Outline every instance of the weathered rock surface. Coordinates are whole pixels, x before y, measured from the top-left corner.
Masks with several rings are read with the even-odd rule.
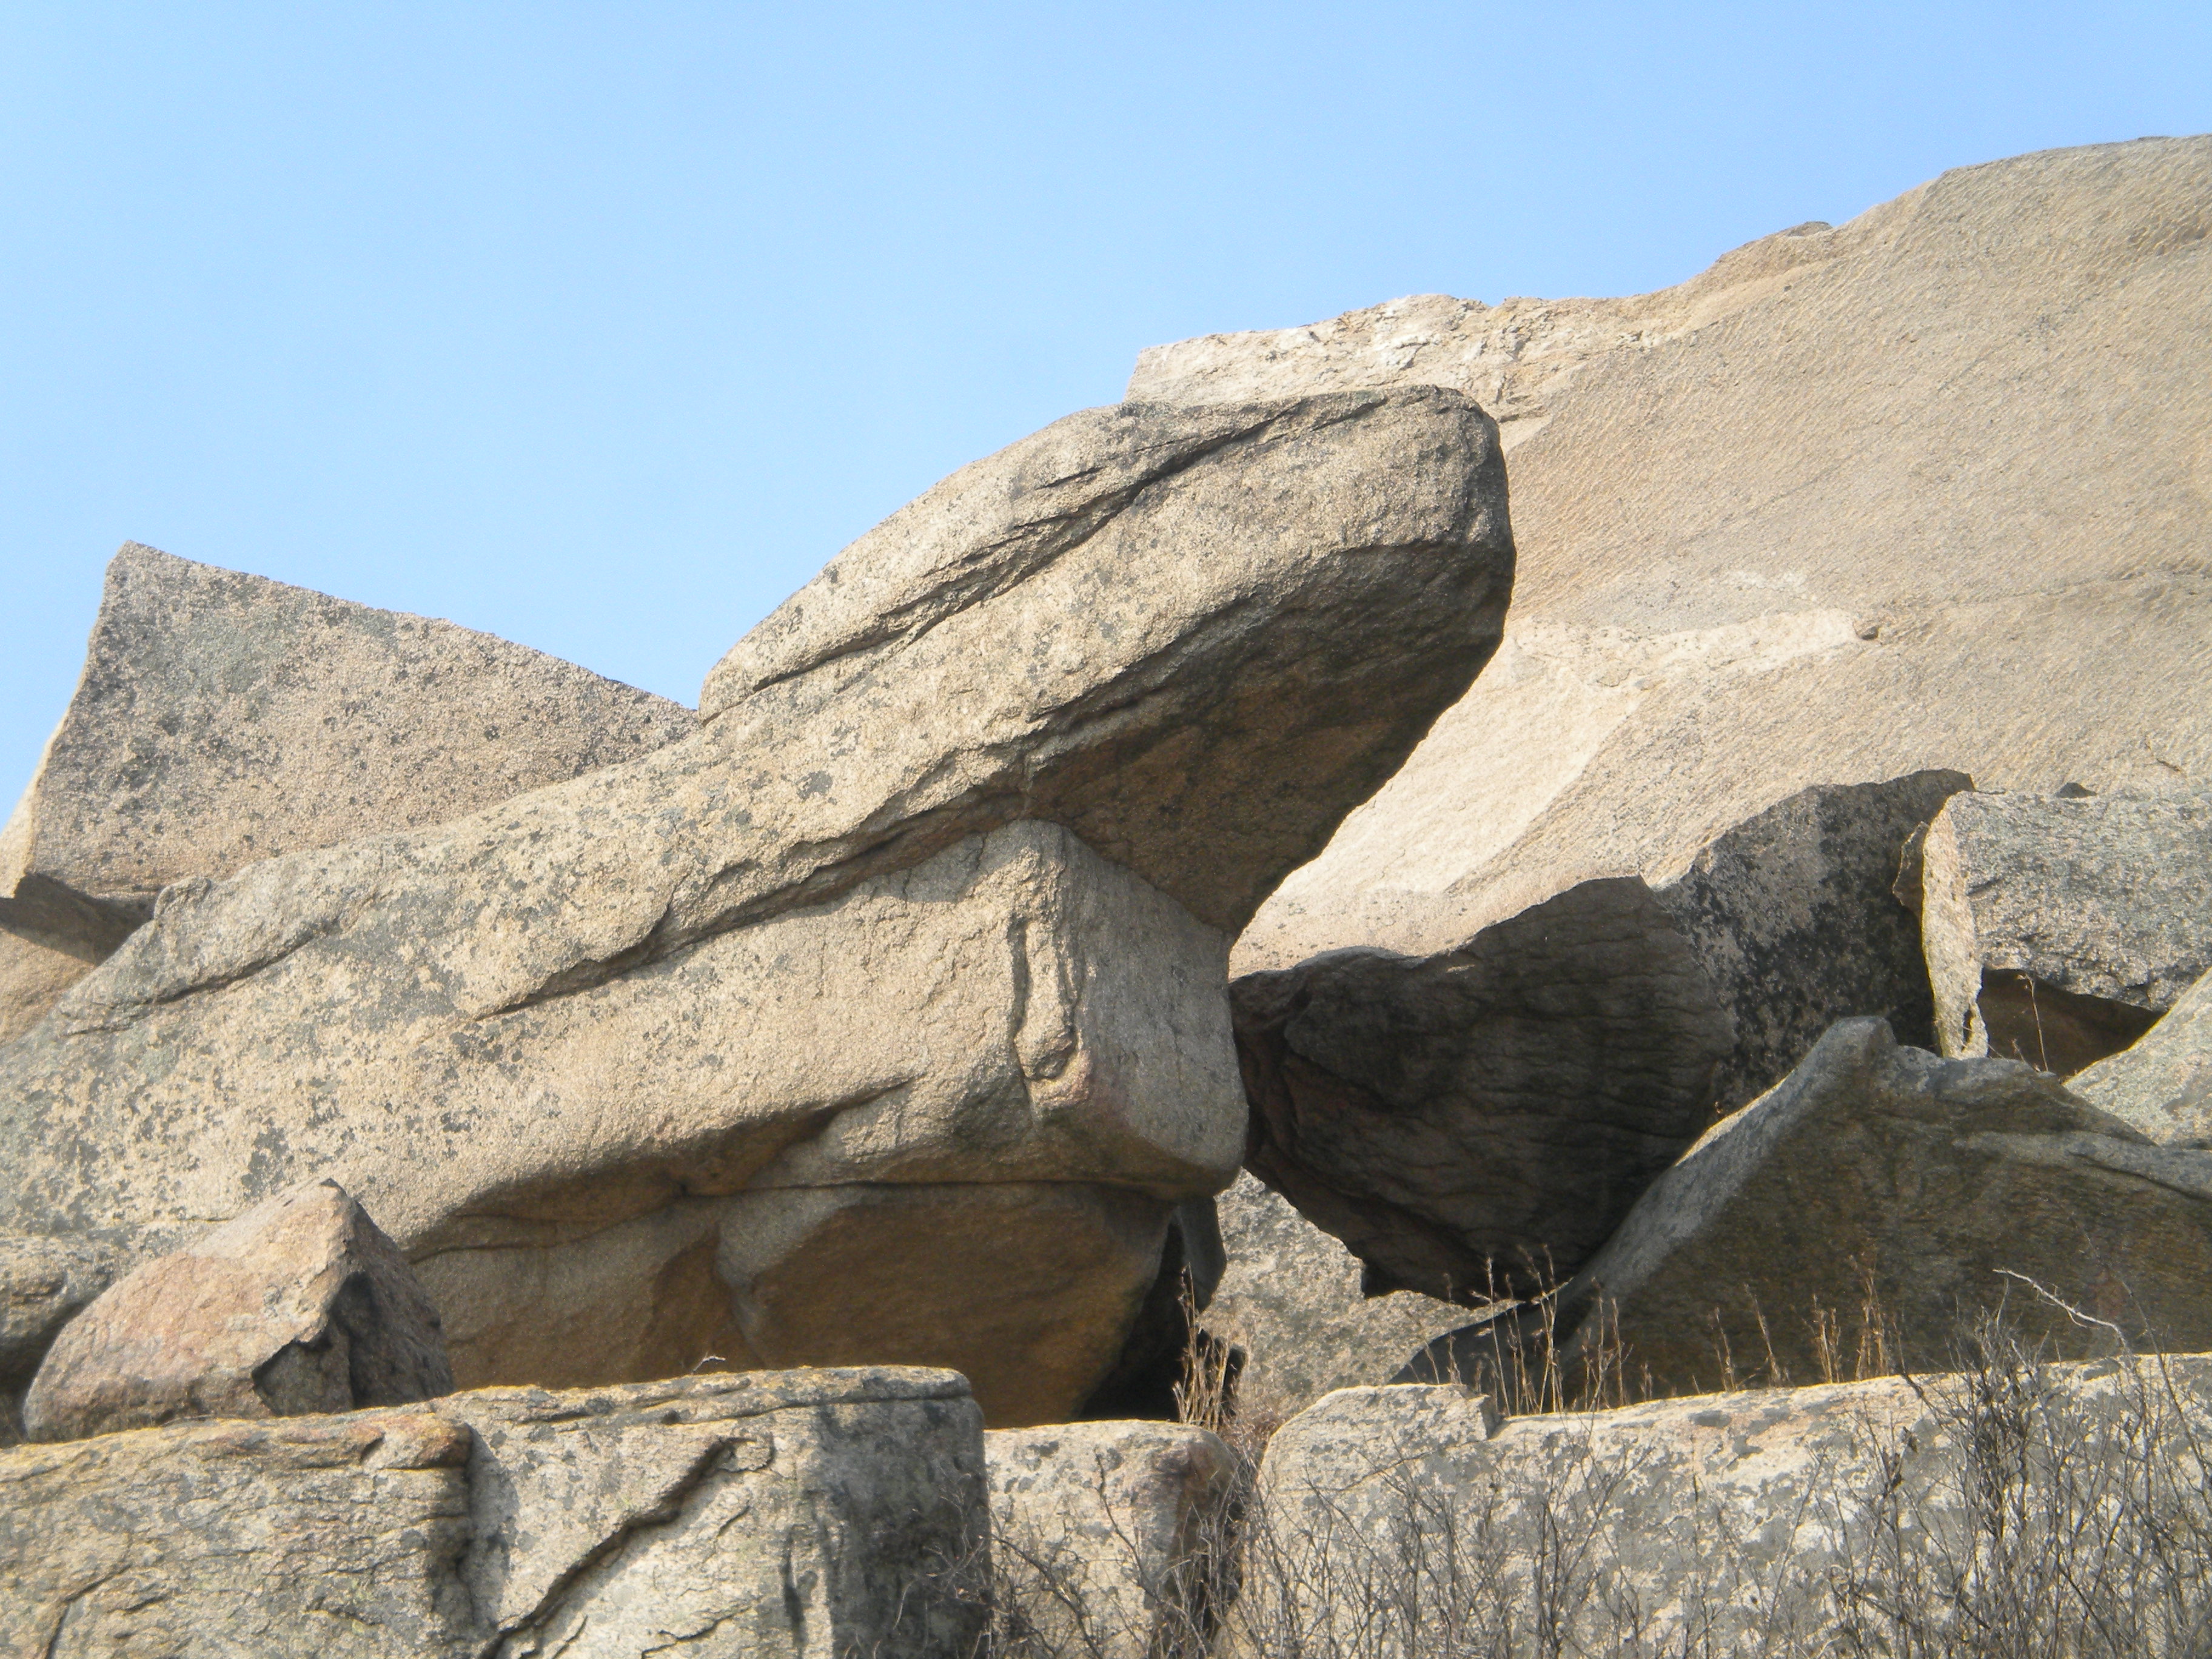
[[[1327,954],[1288,971],[1244,975],[1231,993],[1251,1110],[1247,1164],[1367,1264],[1370,1290],[1404,1288],[1473,1305],[1572,1271],[1708,1119],[1716,1068],[1729,1050],[1729,1024],[1670,917],[1638,879],[1589,881],[1478,935],[1461,949],[1420,959],[1358,950]]]
[[[2127,1362],[1722,1394],[1599,1412],[1500,1419],[1488,1399],[1451,1386],[1358,1388],[1332,1395],[1276,1432],[1261,1470],[1255,1560],[1236,1613],[1237,1651],[1425,1651],[1419,1640],[1393,1644],[1408,1629],[1489,1652],[1539,1629],[1566,1652],[1714,1650],[1829,1652],[1839,1622],[1886,1635],[1885,1606],[1932,1620],[1997,1612],[2008,1585],[1977,1525],[1978,1510],[2025,1515],[2012,1545],[2040,1570],[2083,1566],[2085,1537],[2130,1532],[2199,1511],[2187,1420],[2212,1403],[2212,1358],[2195,1354]],[[2151,1585],[2112,1586],[2124,1627],[2102,1630],[2124,1651],[2158,1651]],[[2149,1540],[2124,1537],[2100,1562],[2110,1572]],[[1979,1578],[1961,1586],[1955,1570],[1979,1546]]]
[[[51,1237],[0,1235],[0,1445],[13,1444],[22,1437],[18,1398],[29,1383],[57,1331],[110,1285],[127,1267],[127,1252],[110,1241],[82,1235]]]
[[[1286,881],[1239,940],[1236,971],[1284,969],[1327,950],[1366,945],[1425,957],[1588,879],[1634,872],[1662,883],[1720,834],[1802,789],[1952,767],[1990,790],[2203,787],[2212,766],[2212,571],[2203,536],[2212,475],[2200,438],[2212,416],[2212,137],[2059,150],[1950,173],[1839,228],[1805,225],[1739,249],[1684,286],[1624,300],[1402,301],[1302,329],[1183,342],[1140,357],[1130,395],[1192,402],[1360,386],[1437,384],[1465,390],[1499,418],[1510,459],[1518,568],[1511,623],[1496,660],[1390,784],[1346,822],[1325,855]]]
[[[1895,896],[1901,848],[1972,781],[1960,773],[1932,769],[1881,782],[1807,788],[1733,829],[1698,852],[1685,871],[1654,886],[1654,895],[1682,935],[1734,1026],[1734,1042],[1716,1078],[1716,1103],[1723,1112],[1747,1104],[1788,1073],[1838,1019],[1861,1015],[1882,1016],[1902,1042],[1932,1047],[1934,1009],[1913,914]]]
[[[1161,1234],[1128,1249],[1142,1215],[1218,1189],[1235,1170],[1243,1115],[1218,991],[1225,933],[1394,767],[1492,647],[1511,574],[1501,469],[1489,420],[1457,394],[1426,389],[1188,412],[1129,406],[1077,415],[952,477],[843,554],[716,670],[698,735],[449,824],[261,861],[221,882],[172,885],[148,925],[0,1059],[0,1226],[36,1235],[109,1228],[155,1250],[311,1173],[343,1181],[409,1253],[443,1312],[459,1380],[578,1383],[664,1375],[719,1353],[732,1364],[821,1358],[808,1293],[900,1310],[902,1330],[950,1332],[1006,1274],[976,1250],[928,1279],[864,1243],[896,1206],[969,1196],[1019,1223],[994,1236],[1004,1261],[1066,1250],[1071,1201],[1103,1264],[1002,1351],[1028,1392],[983,1401],[996,1423],[1066,1417],[1109,1362],[1158,1264]],[[824,1202],[811,1188],[916,1188]],[[1058,1185],[1019,1222],[1017,1188]],[[1119,1299],[1099,1283],[1141,1259]]]
[[[1205,1430],[1169,1423],[1107,1421],[995,1431],[984,1437],[993,1510],[994,1568],[1003,1611],[1046,1651],[1086,1654],[1100,1659],[1146,1659],[1176,1637],[1178,1648],[1206,1629],[1206,1591],[1221,1577],[1237,1484],[1234,1455],[1218,1438]]]
[[[550,1652],[613,1659],[649,1653],[966,1655],[978,1632],[986,1514],[980,1418],[959,1379],[944,1373],[878,1371],[695,1378],[581,1395],[510,1389],[460,1395],[424,1407],[262,1422],[179,1425],[0,1454],[0,1647],[11,1653],[389,1656],[391,1659]]]
[[[159,888],[191,876],[222,877],[260,858],[460,817],[512,795],[644,754],[694,730],[696,718],[682,707],[526,648],[446,623],[381,611],[126,544],[111,563],[82,679],[33,781],[0,836],[0,1042],[16,1036],[145,918]]]
[[[24,1430],[33,1440],[65,1440],[201,1417],[248,1419],[321,1414],[418,1401],[451,1392],[453,1382],[436,1310],[397,1247],[334,1182],[311,1182],[264,1202],[177,1253],[139,1266],[70,1322],[45,1358],[23,1401]]]
[[[1205,1332],[1242,1350],[1244,1359],[1235,1382],[1237,1410],[1249,1419],[1287,1418],[1336,1389],[1388,1381],[1410,1352],[1467,1322],[1466,1309],[1407,1290],[1365,1295],[1363,1265],[1346,1247],[1247,1171],[1216,1202],[1227,1266],[1200,1322]]]
[[[1634,877],[1595,878],[1487,929],[1456,949],[1419,959],[1354,949],[1237,980],[1231,993],[1255,1111],[1249,1162],[1369,1264],[1373,1286],[1402,1285],[1470,1304],[1536,1290],[1569,1277],[1607,1237],[1638,1194],[1712,1119],[1778,1081],[1837,1018],[1878,1013],[1908,1039],[1932,1042],[1932,1012],[1913,915],[1893,896],[1900,847],[1967,779],[1931,771],[1876,784],[1806,789],[1728,831],[1656,888]]]
[[[1996,1054],[2068,1076],[2129,1046],[2212,966],[2212,795],[2070,798],[1972,793],[1955,797],[1930,825],[1923,854],[1922,935],[1942,1053],[1957,1057]]]
[[[1843,1021],[1782,1085],[1711,1130],[1644,1194],[1616,1234],[1561,1293],[1558,1319],[1570,1368],[1611,1364],[1674,1394],[1775,1370],[1782,1381],[1832,1374],[1822,1351],[1856,1352],[1870,1296],[1898,1357],[1922,1368],[1942,1362],[1962,1316],[2002,1304],[2023,1330],[2061,1354],[2098,1351],[2116,1327],[2140,1348],[2212,1348],[2212,1152],[2157,1145],[2033,1068],[2008,1060],[1949,1060],[1898,1045],[1884,1021]],[[2078,1322],[2033,1286],[2085,1313]]]
[[[2135,1045],[2067,1079],[2066,1086],[2100,1111],[2109,1112],[2164,1146],[2212,1147],[2212,973],[2199,980]]]

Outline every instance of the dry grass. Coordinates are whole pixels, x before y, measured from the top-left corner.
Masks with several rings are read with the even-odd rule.
[[[2207,1404],[2156,1357],[2116,1364],[2095,1389],[2057,1389],[2046,1360],[1993,1316],[1960,1328],[1953,1371],[1913,1379],[1934,1441],[1863,1425],[1850,1456],[1806,1492],[1787,1527],[1795,1543],[1778,1553],[1695,1503],[1674,1518],[1680,1562],[1663,1594],[1621,1549],[1623,1507],[1647,1471],[1638,1455],[1565,1448],[1535,1476],[1491,1486],[1454,1485],[1414,1458],[1380,1469],[1358,1508],[1271,1506],[1255,1480],[1272,1425],[1240,1423],[1234,1404],[1235,1357],[1194,1342],[1177,1397],[1187,1418],[1219,1431],[1237,1452],[1243,1476],[1233,1499],[1200,1523],[1182,1559],[1138,1573],[1129,1559],[1104,1565],[1141,1582],[1142,1618],[1102,1618],[1083,1586],[1101,1565],[1055,1558],[1033,1540],[999,1540],[988,1655],[1003,1659],[1546,1659],[1602,1655],[1613,1659],[2108,1659],[2212,1656],[2212,1469],[2202,1421]],[[1517,1346],[1502,1337],[1482,1381],[1509,1400],[1555,1412],[1620,1403],[1620,1370],[1570,1382],[1549,1363],[1548,1330],[1531,1315]],[[1887,1327],[1870,1298],[1847,1315],[1818,1311],[1823,1382],[1894,1374]]]

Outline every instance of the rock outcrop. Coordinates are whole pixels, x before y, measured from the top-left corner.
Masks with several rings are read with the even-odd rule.
[[[1243,1114],[1218,988],[1227,933],[1393,769],[1494,645],[1512,568],[1492,425],[1458,394],[1425,389],[1187,412],[1133,405],[1076,415],[947,480],[835,560],[715,670],[697,735],[448,824],[260,861],[224,880],[172,884],[147,925],[0,1059],[0,1228],[36,1236],[110,1231],[147,1255],[309,1175],[339,1179],[399,1242],[438,1301],[459,1381],[586,1384],[692,1368],[844,1358],[971,1364],[994,1424],[1066,1418],[1105,1370],[1156,1270],[1170,1210],[1224,1186],[1236,1166]],[[1080,1264],[1062,1290],[1023,1265],[1040,1259]]]
[[[2082,1071],[2069,1079],[2069,1089],[2093,1105],[2116,1116],[2160,1144],[2212,1149],[2212,974],[2205,975],[2133,1046]]]
[[[1942,1052],[1963,1058],[1994,1053],[2069,1076],[2129,1046],[2212,967],[2212,794],[2153,798],[1972,794],[1956,796],[1929,826],[1922,858],[1922,934]]]
[[[2203,1559],[2191,1546],[2174,1555],[2174,1528],[2202,1523],[2191,1422],[2212,1402],[2212,1358],[2194,1355],[2041,1369],[1996,1363],[1974,1373],[1723,1394],[1601,1411],[1500,1418],[1488,1398],[1451,1387],[1359,1388],[1334,1394],[1276,1432],[1263,1463],[1254,1510],[1257,1539],[1232,1622],[1235,1652],[1425,1652],[1449,1638],[1462,1651],[1511,1651],[1534,1630],[1563,1652],[1903,1651],[1951,1636],[2020,1652],[2066,1646],[2069,1619],[2118,1652],[2163,1652],[2202,1603],[2190,1577]],[[2056,1591],[2041,1604],[2021,1590],[2039,1582]]]
[[[179,1253],[141,1265],[70,1321],[46,1357],[23,1401],[24,1430],[32,1440],[59,1441],[202,1417],[248,1419],[341,1413],[358,1407],[408,1404],[451,1392],[453,1382],[436,1310],[398,1249],[335,1182],[312,1182],[264,1202]]]
[[[0,1043],[17,1036],[145,918],[160,888],[190,877],[225,877],[258,859],[462,817],[517,793],[647,753],[693,731],[696,717],[678,705],[521,647],[443,622],[389,612],[126,544],[111,562],[80,685],[0,840]]]
[[[577,1395],[506,1389],[452,1397],[429,1406],[267,1421],[183,1424],[0,1453],[0,1650],[59,1655],[135,1652],[418,1659],[552,1652],[619,1659],[680,1650],[706,1655],[854,1652],[948,1659],[973,1651],[988,1584],[981,1420],[959,1378],[939,1372],[865,1371],[696,1378]]]
[[[2212,1152],[2160,1146],[2069,1093],[2057,1079],[2017,1061],[1948,1060],[1898,1045],[1884,1021],[1843,1021],[1782,1085],[1711,1129],[1644,1194],[1616,1234],[1560,1294],[1558,1322],[1570,1370],[1606,1367],[1669,1394],[1692,1393],[1741,1377],[1806,1380],[1832,1375],[1838,1358],[1876,1335],[1897,1358],[1923,1369],[1942,1363],[1963,1320],[2002,1305],[2021,1331],[2060,1354],[2101,1352],[2117,1329],[2140,1348],[2212,1348]]]
[[[1201,1644],[1218,1610],[1207,1599],[1228,1577],[1237,1471],[1233,1455],[1218,1437],[1202,1429],[1166,1423],[1104,1421],[991,1432],[984,1437],[993,1511],[993,1553],[1000,1617],[1018,1636],[1017,1650],[1085,1654],[1098,1659],[1139,1659]]]
[[[1467,1322],[1466,1308],[1407,1290],[1366,1295],[1363,1265],[1341,1243],[1302,1215],[1290,1202],[1246,1171],[1216,1202],[1226,1266],[1200,1320],[1202,1330],[1243,1356],[1233,1378],[1235,1410],[1244,1422],[1267,1422],[1290,1417],[1338,1388],[1389,1381],[1408,1353]]]
[[[1398,775],[1267,902],[1237,945],[1237,972],[1285,969],[1327,950],[1364,945],[1420,957],[1447,950],[1588,878],[1635,873],[1663,883],[1720,835],[1803,789],[1954,768],[1989,790],[2167,788],[2212,781],[2212,593],[2201,529],[2212,485],[2199,438],[2212,416],[2212,138],[2194,137],[2051,152],[1950,173],[1843,226],[1803,225],[1735,251],[1688,284],[1626,300],[1401,301],[1305,328],[1188,341],[1140,357],[1130,395],[1193,403],[1362,386],[1432,384],[1462,388],[1498,417],[1510,457],[1520,574],[1499,656]]]
[[[1932,1042],[1932,1011],[1912,914],[1893,895],[1901,847],[1968,779],[1939,770],[1873,784],[1805,789],[1701,848],[1685,870],[1653,886],[1635,877],[1595,878],[1427,958],[1354,949],[1237,979],[1231,992],[1254,1113],[1248,1161],[1369,1264],[1371,1287],[1405,1286],[1468,1304],[1540,1291],[1573,1274],[1620,1222],[1636,1197],[1712,1120],[1778,1082],[1837,1018],[1882,1015],[1907,1041]]]

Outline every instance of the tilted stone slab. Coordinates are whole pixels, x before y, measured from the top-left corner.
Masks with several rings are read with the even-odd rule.
[[[994,1569],[1001,1619],[1049,1652],[1079,1652],[1104,1659],[1139,1659],[1205,1640],[1219,1610],[1207,1598],[1226,1579],[1238,1482],[1234,1455],[1216,1436],[1200,1428],[1164,1422],[1101,1421],[994,1431],[984,1437],[992,1504]]]
[[[1942,1052],[1957,1057],[1997,1054],[2068,1076],[2128,1046],[2212,966],[2212,796],[2059,797],[1978,793],[1957,796],[1930,825],[1923,853],[1922,932]]]
[[[1224,933],[1392,768],[1492,648],[1512,568],[1501,471],[1488,419],[1457,395],[1421,389],[1190,414],[1130,406],[1076,416],[956,476],[854,548],[717,672],[705,730],[660,750],[447,825],[263,861],[222,882],[172,885],[155,918],[33,1034],[0,1054],[0,1225],[34,1236],[109,1228],[158,1249],[307,1173],[341,1179],[408,1251],[441,1305],[460,1380],[579,1382],[666,1374],[719,1353],[742,1289],[714,1280],[721,1201],[798,1188],[1060,1182],[1172,1204],[1218,1189],[1234,1170],[1241,1121],[1218,991]],[[1085,1291],[1032,1334],[1074,1355],[1044,1378],[1109,1362],[1152,1269],[1120,1302]],[[999,1422],[1066,1414],[1075,1397],[985,1402]],[[935,1306],[967,1309],[957,1281]]]
[[[25,1431],[32,1440],[61,1441],[199,1417],[246,1419],[327,1413],[414,1402],[452,1392],[453,1382],[436,1310],[397,1247],[337,1183],[322,1180],[283,1193],[200,1238],[188,1249],[143,1264],[71,1320],[45,1358],[22,1404]]]
[[[2212,1152],[2157,1146],[2122,1121],[2070,1095],[2057,1079],[2014,1060],[1948,1060],[1897,1044],[1884,1021],[1842,1021],[1784,1083],[1709,1132],[1644,1194],[1616,1234],[1560,1294],[1558,1317],[1570,1369],[1606,1366],[1668,1393],[1690,1393],[1735,1377],[1820,1377],[1834,1356],[1856,1353],[1868,1322],[1876,1324],[1894,1358],[1923,1369],[1942,1364],[1964,1320],[2002,1305],[2022,1331],[2062,1354],[2101,1352],[2116,1329],[2139,1347],[2212,1348]]]
[[[244,1423],[177,1425],[0,1454],[0,1648],[85,1656],[143,1650],[187,1656],[390,1656],[392,1659],[544,1653],[620,1659],[679,1649],[704,1656],[858,1651],[949,1659],[971,1650],[988,1581],[981,1420],[959,1378],[943,1373],[880,1371],[702,1377],[585,1394],[496,1390],[455,1396],[430,1407]]]
[[[159,888],[191,876],[222,877],[262,858],[459,817],[511,796],[647,753],[695,730],[690,710],[554,658],[449,623],[386,611],[126,544],[111,562],[80,685],[0,840],[0,1042],[17,1035],[144,918]]]
[[[2212,1149],[2212,974],[2209,974],[2187,992],[2133,1046],[2085,1069],[2068,1080],[2071,1091],[2162,1144]]]

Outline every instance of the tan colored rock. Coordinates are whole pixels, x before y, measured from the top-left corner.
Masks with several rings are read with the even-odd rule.
[[[2143,798],[1968,794],[1955,797],[1930,825],[1923,853],[1922,939],[1936,1006],[1941,1051],[1955,1057],[1996,1054],[2069,1076],[2129,1046],[2212,966],[2212,794]]]
[[[56,1441],[150,1426],[180,1419],[288,1417],[410,1403],[451,1392],[453,1383],[437,1312],[401,1253],[337,1182],[319,1180],[270,1199],[179,1252],[142,1264],[71,1320],[46,1354],[22,1403],[26,1432],[33,1440]]]
[[[1258,1422],[1289,1417],[1335,1389],[1388,1381],[1412,1351],[1468,1322],[1467,1309],[1407,1290],[1366,1295],[1362,1264],[1346,1247],[1247,1171],[1216,1201],[1227,1266],[1200,1323],[1207,1333],[1239,1348],[1245,1357],[1236,1382],[1236,1406],[1240,1417]]]
[[[1558,1317],[1570,1370],[1610,1365],[1669,1394],[1688,1393],[1775,1370],[1784,1380],[1823,1376],[1836,1353],[1856,1352],[1870,1296],[1894,1358],[1921,1369],[1942,1363],[1962,1317],[2002,1305],[2024,1333],[2060,1355],[2103,1352],[2118,1329],[2139,1348],[2207,1349],[2212,1338],[2212,1152],[2158,1145],[2028,1066],[2003,1060],[1948,1060],[1897,1044],[1884,1021],[1843,1021],[1781,1085],[1713,1127],[1644,1194],[1616,1234],[1560,1294]]]
[[[29,1383],[57,1331],[109,1286],[128,1267],[128,1252],[113,1242],[82,1235],[46,1237],[0,1235],[0,1447],[21,1440],[20,1395]]]
[[[363,1199],[414,1261],[442,1311],[459,1380],[587,1383],[665,1374],[728,1351],[739,1289],[714,1277],[728,1202],[837,1271],[734,1252],[787,1307],[806,1283],[859,1305],[941,1309],[945,1333],[1006,1280],[994,1265],[921,1284],[879,1254],[848,1277],[850,1228],[793,1224],[782,1190],[855,1186],[1109,1188],[1168,1207],[1218,1189],[1235,1170],[1243,1115],[1218,990],[1226,932],[1395,765],[1492,648],[1511,574],[1501,471],[1488,419],[1456,394],[1421,390],[1189,414],[1133,406],[1084,413],[959,473],[844,554],[717,671],[697,736],[447,825],[262,861],[222,882],[173,884],[152,921],[0,1060],[0,1225],[30,1233],[112,1228],[155,1250],[303,1176],[329,1174]],[[1024,1340],[1110,1359],[1152,1270],[1115,1298],[1085,1279]],[[1033,1395],[983,1401],[994,1423],[1063,1417],[1076,1406],[1041,1385]],[[1046,1241],[1019,1232],[1001,1240],[1009,1259]]]
[[[2212,1401],[2212,1356],[2169,1355],[2118,1363],[2025,1367],[1662,1400],[1613,1410],[1501,1418],[1488,1398],[1445,1385],[1350,1389],[1328,1396],[1274,1435],[1261,1471],[1243,1595],[1232,1615],[1232,1651],[1419,1653],[1447,1633],[1463,1651],[1510,1651],[1534,1630],[1565,1652],[1889,1652],[2000,1638],[2006,1651],[2061,1650],[2088,1630],[2116,1651],[2160,1652],[2195,1608],[2202,1554],[2175,1539],[2204,1513],[2193,1422]],[[2054,1591],[2046,1600],[2020,1593],[2037,1581]]]
[[[2089,1103],[2119,1118],[2159,1143],[2212,1149],[2212,973],[2197,981],[2134,1045],[2083,1070],[2069,1079],[2069,1089]]]
[[[222,877],[262,858],[459,817],[527,790],[644,754],[694,730],[696,717],[680,706],[524,647],[443,622],[385,611],[126,544],[111,562],[81,682],[27,790],[0,836],[0,1042],[17,1036],[144,918],[159,888],[191,876]]]
[[[126,1652],[423,1659],[559,1651],[578,1659],[636,1659],[680,1646],[705,1656],[854,1651],[948,1659],[972,1650],[986,1580],[981,1420],[957,1376],[878,1371],[706,1377],[583,1395],[524,1390],[458,1395],[428,1407],[245,1423],[182,1424],[0,1454],[0,1650],[68,1656]]]
[[[2212,501],[2212,138],[2193,137],[2049,152],[1950,173],[1841,227],[1801,226],[1735,251],[1688,284],[1626,300],[1401,301],[1309,327],[1158,347],[1139,359],[1130,396],[1188,401],[1428,383],[1463,389],[1498,417],[1510,455],[1519,566],[1510,625],[1496,660],[1389,785],[1348,819],[1324,855],[1283,884],[1238,943],[1237,972],[1285,969],[1328,949],[1371,945],[1418,957],[1444,950],[1588,878],[1633,873],[1663,883],[1719,835],[1802,789],[1955,768],[1989,790],[2202,787],[2212,775],[2212,592],[2201,530]]]
[[[1216,1436],[1200,1428],[1160,1422],[1103,1421],[995,1431],[984,1437],[993,1512],[994,1569],[1001,1620],[1025,1647],[1111,1659],[1139,1659],[1203,1642],[1217,1610],[1206,1605],[1206,1592],[1221,1583],[1231,1543],[1230,1508],[1238,1486],[1235,1456]]]

